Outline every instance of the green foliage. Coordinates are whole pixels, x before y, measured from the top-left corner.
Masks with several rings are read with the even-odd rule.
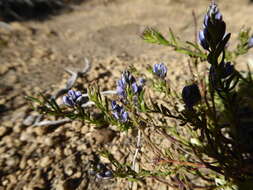
[[[163,45],[171,47],[176,51],[180,53],[182,53],[191,57],[198,57],[202,59],[206,59],[207,58],[205,53],[201,50],[198,44],[195,44],[191,42],[182,42],[176,37],[171,29],[170,28],[169,37],[168,41],[160,32],[153,28],[147,27],[144,31],[141,36],[143,40],[149,43],[153,43],[161,45]]]

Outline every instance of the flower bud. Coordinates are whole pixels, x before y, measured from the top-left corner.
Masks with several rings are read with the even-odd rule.
[[[118,120],[120,122],[124,123],[128,121],[128,114],[123,107],[117,104],[116,101],[112,101],[111,105],[113,113],[112,111],[112,114],[116,120]]]
[[[161,63],[159,64],[155,64],[153,68],[153,73],[159,77],[163,79],[164,78],[166,77],[167,71],[167,67],[163,64],[165,63]]]
[[[192,84],[192,85],[185,86],[182,91],[182,96],[183,100],[186,105],[187,108],[191,108],[198,103],[201,99],[201,97],[199,89],[197,85],[196,84]]]
[[[253,36],[249,39],[248,44],[248,48],[252,48],[253,46]]]
[[[80,91],[69,90],[67,95],[63,96],[63,103],[68,106],[71,107],[73,107],[80,103],[82,99],[82,95]]]

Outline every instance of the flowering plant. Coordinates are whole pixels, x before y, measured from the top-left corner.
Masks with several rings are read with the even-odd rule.
[[[253,116],[253,84],[251,71],[243,72],[238,72],[233,64],[238,56],[246,53],[253,45],[249,30],[241,31],[239,35],[239,43],[234,51],[228,50],[228,44],[231,34],[226,32],[226,24],[220,11],[215,3],[211,3],[208,11],[204,18],[203,30],[198,33],[199,43],[181,42],[170,30],[170,39],[166,39],[163,35],[153,28],[147,28],[141,35],[142,39],[150,43],[155,43],[171,47],[178,52],[188,55],[192,62],[191,69],[193,76],[191,82],[184,87],[179,94],[166,79],[168,70],[165,63],[156,64],[148,69],[152,77],[146,73],[141,74],[133,68],[126,69],[116,84],[116,90],[109,93],[116,95],[112,98],[108,97],[106,92],[101,92],[98,87],[92,87],[88,89],[88,94],[83,94],[78,91],[69,90],[67,95],[63,96],[63,103],[67,106],[59,106],[53,98],[49,100],[43,96],[43,100],[33,99],[39,103],[39,110],[44,113],[67,117],[73,120],[78,119],[100,125],[105,123],[118,126],[120,130],[128,130],[137,131],[137,138],[136,149],[132,161],[132,165],[121,163],[107,150],[102,151],[101,155],[107,158],[113,166],[111,171],[104,169],[99,177],[107,179],[114,177],[120,177],[140,181],[146,177],[153,178],[175,188],[183,189],[248,189],[253,186],[253,132],[251,117]],[[155,163],[151,169],[142,164],[140,168],[136,170],[137,158],[145,155],[145,151],[141,151],[140,139],[144,139],[143,148],[147,148],[153,159],[149,157],[147,161]],[[86,109],[87,105],[91,105],[98,109],[102,117],[96,118],[92,115],[90,109]],[[168,141],[166,147],[151,137],[153,133]],[[198,68],[204,64],[208,66],[204,74],[199,72]],[[137,81],[136,76],[141,76]]]

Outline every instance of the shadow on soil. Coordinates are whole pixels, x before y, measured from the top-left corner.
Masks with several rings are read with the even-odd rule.
[[[43,21],[49,19],[51,15],[56,15],[62,12],[63,11],[70,11],[71,9],[71,5],[75,4],[79,4],[87,1],[89,0],[3,0],[5,1],[0,1],[0,20],[7,21],[5,22],[16,21],[21,21],[34,20]]]

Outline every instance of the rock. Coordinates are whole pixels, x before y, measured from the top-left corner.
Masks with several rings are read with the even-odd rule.
[[[7,147],[3,146],[4,147],[0,147],[0,154],[6,153],[5,152],[7,149]]]
[[[52,163],[52,159],[48,156],[46,156],[40,160],[40,165],[42,168],[46,167]]]
[[[83,151],[84,153],[87,149],[87,145],[83,143],[83,144],[78,145],[77,148],[78,151]]]
[[[4,136],[9,130],[9,128],[0,126],[0,137]]]
[[[92,136],[95,140],[97,144],[105,144],[111,142],[116,135],[116,132],[108,128],[104,128],[102,129],[98,129],[94,131],[93,132]]]
[[[74,171],[73,167],[70,165],[68,166],[66,166],[64,170],[66,175],[70,176],[73,175]]]
[[[66,147],[63,152],[64,152],[65,157],[66,156],[69,156],[73,154],[73,152],[70,147]]]
[[[4,75],[9,69],[9,65],[6,64],[2,64],[0,68],[0,75]]]
[[[18,165],[19,161],[18,157],[16,156],[12,157],[14,156],[11,157],[6,160],[6,165],[13,168],[14,167]]]
[[[20,169],[24,169],[26,166],[27,165],[26,162],[27,161],[25,157],[23,157],[20,162],[19,165]]]
[[[82,127],[81,128],[81,133],[85,135],[89,132],[89,130],[88,126],[84,126]]]
[[[46,126],[39,126],[35,128],[34,127],[34,132],[35,132],[37,136],[43,136],[44,133],[45,135],[47,128]]]
[[[25,26],[18,22],[12,22],[10,25],[12,30],[15,31],[29,31]]]
[[[28,126],[32,125],[33,124],[37,117],[33,115],[30,115],[24,119],[23,124],[23,125]]]
[[[20,138],[21,141],[25,141],[30,142],[35,140],[35,136],[34,133],[29,133],[26,131],[25,131],[21,133]]]
[[[10,175],[9,177],[10,181],[12,184],[16,184],[17,183],[17,179],[15,175]]]
[[[44,144],[48,146],[50,146],[54,145],[54,142],[53,137],[46,137],[44,140]]]

